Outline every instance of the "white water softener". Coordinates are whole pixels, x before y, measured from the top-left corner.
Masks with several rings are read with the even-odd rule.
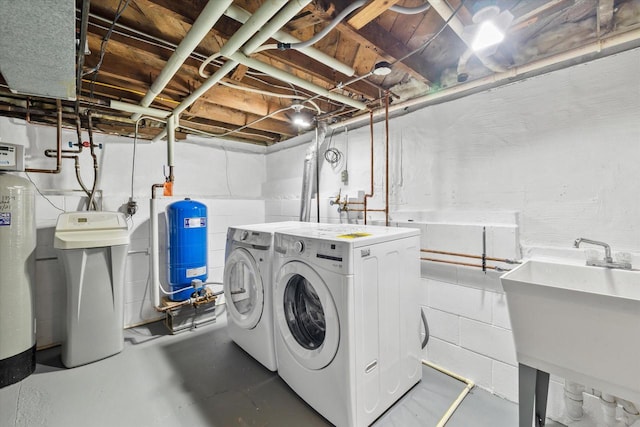
[[[0,388],[16,383],[29,376],[35,369],[36,339],[36,328],[34,291],[36,234],[35,217],[35,191],[33,186],[28,180],[7,172],[23,170],[23,147],[0,142]]]

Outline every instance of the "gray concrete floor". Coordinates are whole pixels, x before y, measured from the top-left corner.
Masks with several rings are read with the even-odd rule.
[[[280,427],[325,426],[331,425],[303,401],[275,374],[262,367],[229,339],[223,318],[217,323],[173,336],[167,335],[163,325],[156,324],[127,331],[125,348],[122,353],[98,362],[72,369],[61,367],[59,347],[38,352],[36,373],[19,383],[0,389],[0,426],[47,426],[51,427],[96,426],[276,426]],[[423,380],[375,423],[375,427],[435,426],[465,385],[425,365]],[[465,399],[446,427],[513,427],[517,425],[517,406],[476,387]]]

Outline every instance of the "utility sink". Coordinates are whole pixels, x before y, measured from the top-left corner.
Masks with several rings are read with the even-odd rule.
[[[513,331],[518,362],[529,366],[635,402],[640,402],[640,271],[613,269],[590,266],[530,260],[500,277],[506,294]]]

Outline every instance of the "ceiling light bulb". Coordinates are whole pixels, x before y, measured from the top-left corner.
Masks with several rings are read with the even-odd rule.
[[[504,32],[499,29],[492,21],[486,21],[479,25],[478,30],[474,39],[472,43],[472,49],[475,51],[479,51],[491,46],[501,43],[504,40],[505,36]]]
[[[304,115],[300,114],[296,114],[293,118],[293,123],[298,126],[303,127],[309,127],[310,123]]]
[[[379,76],[385,76],[391,73],[391,64],[385,61],[381,61],[377,63],[376,63],[374,67],[373,74]]]

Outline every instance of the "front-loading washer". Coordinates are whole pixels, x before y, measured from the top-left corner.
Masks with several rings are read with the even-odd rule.
[[[274,294],[275,344],[279,375],[299,396],[329,421],[339,427],[368,426],[421,379],[420,344],[420,309],[418,301],[420,274],[419,248],[420,231],[416,229],[367,226],[321,225],[300,230],[286,230],[275,234]]]
[[[229,227],[227,233],[223,287],[227,310],[227,328],[230,338],[244,350],[268,369],[275,371],[277,367],[275,355],[272,293],[273,269],[273,237],[276,230],[294,227],[304,227],[304,223],[294,221],[280,222]]]

